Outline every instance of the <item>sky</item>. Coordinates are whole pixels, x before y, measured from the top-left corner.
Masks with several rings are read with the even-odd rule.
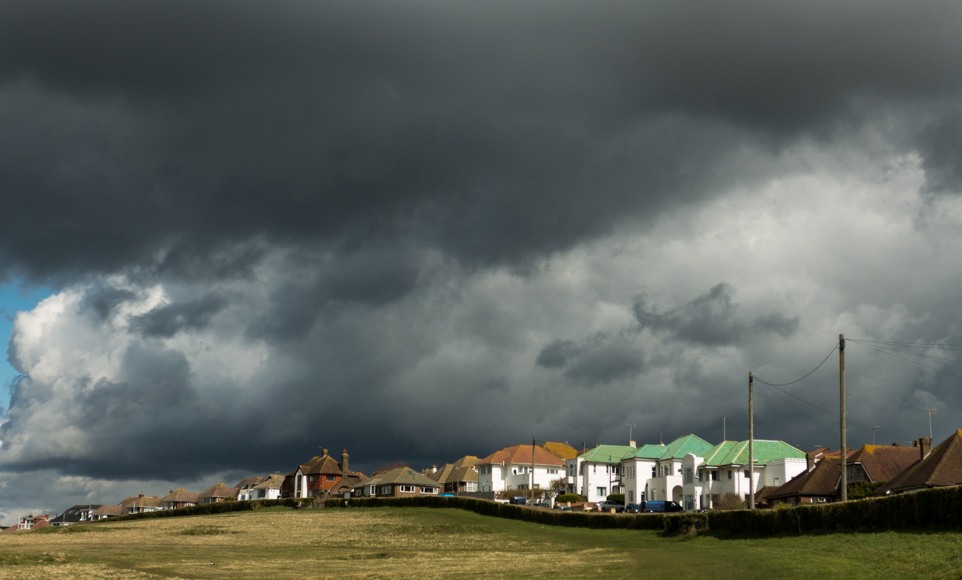
[[[755,384],[755,435],[807,449],[838,445],[838,337],[846,335],[848,444],[910,442],[927,434],[930,407],[936,443],[962,425],[958,347],[962,341],[962,43],[962,4],[947,1],[747,2],[364,0],[356,1],[10,0],[0,4],[0,298],[8,338],[0,437],[0,521],[6,526],[28,512],[61,512],[74,503],[117,503],[124,497],[290,470],[325,448],[349,451],[353,468],[369,471],[394,460],[422,468],[532,440],[615,444],[650,443],[694,433],[712,442],[747,438],[747,373],[773,385]]]

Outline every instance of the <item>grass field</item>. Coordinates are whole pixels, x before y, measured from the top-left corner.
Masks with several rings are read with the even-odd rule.
[[[962,579],[962,532],[832,534],[748,539],[729,539],[706,536],[691,538],[664,538],[657,532],[560,528],[487,517],[454,509],[408,508],[301,510],[267,508],[250,512],[118,522],[0,535],[0,579],[83,578],[123,579],[138,578],[310,579],[315,578],[579,578],[738,579],[836,578],[849,580],[883,578]]]

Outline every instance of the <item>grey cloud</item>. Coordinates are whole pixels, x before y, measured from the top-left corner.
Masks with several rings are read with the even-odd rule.
[[[572,341],[559,339],[550,343],[543,348],[536,359],[536,364],[546,368],[558,368],[567,366],[569,362],[583,350]]]
[[[83,302],[82,308],[90,310],[102,321],[107,319],[113,312],[115,308],[124,303],[132,300],[137,297],[134,292],[128,289],[112,287],[113,286],[98,286],[92,288],[86,292]]]
[[[665,331],[678,339],[713,346],[742,343],[753,332],[771,333],[787,338],[796,332],[800,322],[798,318],[789,318],[777,312],[753,318],[738,316],[738,305],[732,302],[733,288],[725,283],[719,283],[706,293],[681,306],[663,313],[649,305],[645,296],[637,296],[632,309],[639,326],[655,331]]]
[[[517,264],[604,235],[626,220],[647,221],[667,209],[709,196],[733,181],[722,171],[732,152],[752,148],[761,159],[798,138],[871,122],[863,109],[908,100],[925,109],[958,96],[961,41],[949,23],[958,22],[962,8],[953,3],[772,4],[565,2],[422,3],[208,2],[13,0],[0,9],[0,132],[11,137],[0,149],[5,208],[0,225],[0,261],[8,268],[57,281],[82,273],[186,264],[185,276],[233,275],[246,261],[219,262],[225,248],[257,240],[268,245],[408,242],[434,247],[470,265]]]
[[[222,296],[212,293],[197,299],[172,303],[131,318],[131,328],[148,337],[157,337],[168,338],[183,330],[192,329],[201,329],[207,326],[213,317],[227,306],[227,300]]]
[[[962,193],[962,113],[958,111],[940,118],[927,127],[921,136],[920,144],[926,181],[926,189],[931,192],[940,192]]]
[[[608,383],[614,380],[637,375],[643,370],[643,357],[641,353],[627,345],[621,344],[606,344],[577,358],[563,373],[566,377],[591,383]]]

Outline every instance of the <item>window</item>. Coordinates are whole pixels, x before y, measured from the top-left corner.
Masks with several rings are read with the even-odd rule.
[[[337,481],[337,477],[334,475],[326,475],[326,481],[332,482]]]
[[[400,488],[400,492],[407,493],[412,493],[415,491],[414,486],[406,485],[401,485]]]
[[[634,503],[634,492],[633,490],[629,490],[628,493],[628,503]]]
[[[596,495],[600,497],[606,497],[607,495],[607,488],[605,487],[598,487],[596,491],[597,491]]]
[[[315,475],[310,475],[309,478],[309,483],[315,483],[317,480],[317,476]]]
[[[693,496],[687,494],[684,498],[684,506],[685,510],[690,510],[694,509],[694,507]]]
[[[728,470],[727,473],[727,477],[730,481],[732,478],[732,470]]]
[[[392,493],[392,487],[390,486],[381,486],[380,490],[380,494],[384,495],[388,495]]]
[[[718,471],[711,471],[710,479],[713,481],[717,481],[718,479]]]
[[[652,468],[652,477],[656,477],[656,468],[654,465]]]

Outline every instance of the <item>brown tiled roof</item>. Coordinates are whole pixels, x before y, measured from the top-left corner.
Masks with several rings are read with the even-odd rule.
[[[124,507],[119,505],[104,505],[99,508],[95,510],[91,513],[92,516],[96,515],[117,516],[124,514]]]
[[[767,495],[767,500],[780,499],[784,497],[805,496],[816,496],[827,497],[836,495],[836,490],[841,474],[841,458],[828,456],[821,459],[812,470],[804,473],[794,478]]]
[[[534,449],[534,465],[540,465],[563,466],[564,462],[559,458],[551,453],[540,447],[534,447],[527,445],[518,445],[503,449],[492,454],[479,461],[476,465],[495,464],[525,464],[530,465],[532,462],[532,449]]]
[[[898,492],[921,488],[947,486],[962,484],[962,430],[958,430],[948,438],[932,449],[926,458],[915,463],[876,491],[876,495],[883,495],[890,492]],[[911,448],[918,454],[919,448]]]
[[[253,487],[253,489],[280,489],[285,477],[284,475],[278,474],[270,474],[268,477]]]
[[[187,492],[182,488],[179,489],[171,491],[172,492],[160,500],[164,502],[174,502],[197,503],[200,494],[196,492]]]
[[[142,495],[129,497],[123,500],[119,505],[123,507],[163,507],[163,501],[159,498],[155,496],[146,496]]]
[[[755,499],[756,503],[767,504],[769,496],[777,490],[778,490],[780,486],[763,486],[756,494]]]
[[[239,489],[228,486],[222,483],[218,483],[199,493],[199,498],[211,497],[216,498],[236,497]]]
[[[321,474],[326,475],[342,475],[342,471],[338,462],[329,455],[323,455],[319,457],[316,456],[306,463],[300,466],[301,471],[307,475]]]
[[[553,442],[545,442],[541,447],[550,453],[563,460],[572,459],[576,458],[581,453],[567,443]]]
[[[890,481],[920,459],[920,450],[916,447],[873,445],[866,445],[856,451],[846,459],[849,464],[861,463],[866,472],[873,482],[886,482]]]
[[[394,484],[434,487],[439,486],[437,482],[407,467],[401,467],[379,474],[366,480],[360,481],[355,486],[363,484],[364,486]]]
[[[233,487],[240,489],[246,486],[250,486],[252,487],[260,483],[266,479],[265,477],[260,476],[247,478],[242,479],[238,484]]]
[[[480,460],[475,456],[464,456],[452,464],[445,464],[443,467],[432,473],[428,470],[422,473],[427,477],[439,483],[472,482],[478,481],[478,474],[474,467]]]

